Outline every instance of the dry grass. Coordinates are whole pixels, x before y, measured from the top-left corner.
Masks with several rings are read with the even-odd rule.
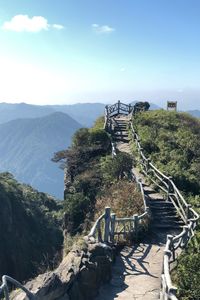
[[[103,213],[105,207],[107,206],[111,207],[113,213],[114,212],[115,213],[117,217],[127,217],[131,216],[135,214],[139,214],[143,213],[144,209],[143,204],[143,200],[141,194],[138,190],[135,184],[126,180],[122,180],[120,181],[115,183],[106,189],[104,191],[101,196],[98,197],[96,202],[95,209],[95,219],[100,215]]]

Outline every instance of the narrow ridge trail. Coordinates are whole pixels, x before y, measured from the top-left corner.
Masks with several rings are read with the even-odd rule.
[[[172,217],[171,207],[165,206],[166,202],[162,195],[154,191],[145,181],[144,177],[139,173],[138,169],[133,168],[134,175],[141,178],[144,187],[145,193],[148,199],[153,219],[160,216],[156,223],[153,223],[147,236],[139,243],[124,247],[117,256],[112,271],[112,279],[110,283],[101,287],[98,297],[94,300],[111,300],[115,299],[120,300],[152,300],[159,299],[160,295],[161,275],[162,269],[163,253],[165,246],[167,234],[174,234],[180,231],[179,230],[178,226],[169,225],[169,223],[162,223],[166,214],[166,210],[162,217],[163,205]],[[116,148],[120,151],[131,154],[131,150],[127,130],[129,120],[127,116],[118,116],[115,120],[118,124],[115,135]]]

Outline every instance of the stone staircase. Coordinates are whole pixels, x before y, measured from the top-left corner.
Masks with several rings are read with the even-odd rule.
[[[113,140],[114,142],[118,142],[129,143],[130,140],[128,136],[128,126],[127,119],[122,119],[123,118],[119,119],[115,119],[115,125],[116,123],[114,130]]]
[[[162,199],[154,199],[149,200],[149,205],[151,212],[152,217],[151,228],[153,229],[157,228],[170,229],[181,229],[184,224],[183,222],[177,214],[176,210],[172,203],[165,200],[166,199],[160,198]]]
[[[158,229],[173,229],[171,230],[177,229],[177,230],[181,229],[184,224],[183,222],[177,214],[176,210],[172,203],[163,198],[161,194],[156,193],[149,185],[146,185],[144,189],[145,189],[146,195],[148,195],[148,205],[151,211],[152,220],[151,225],[151,230]],[[115,118],[115,126],[114,130],[113,141],[118,144],[118,150],[126,152],[131,153],[129,145],[123,145],[130,142],[128,131],[128,121],[127,117],[120,116],[120,118]],[[145,182],[145,179],[142,175],[142,181]],[[141,173],[137,175],[141,177]],[[135,170],[132,171],[135,172]]]

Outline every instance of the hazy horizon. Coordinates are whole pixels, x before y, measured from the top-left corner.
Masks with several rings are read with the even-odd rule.
[[[104,0],[97,2],[89,0],[59,0],[51,4],[46,0],[42,1],[36,0],[19,0],[15,3],[11,0],[4,1],[0,0],[0,80],[1,84],[0,95],[0,102],[25,102],[33,104],[70,104],[88,102],[114,103],[118,99],[127,102],[135,100],[149,101],[159,105],[165,106],[167,100],[177,100],[181,110],[200,109],[200,61],[199,57],[200,49],[200,40],[198,39],[200,23],[199,13],[200,5],[199,0],[193,0],[192,3],[185,0],[179,0],[163,2],[159,0],[144,0],[108,1]]]
[[[30,105],[43,106],[65,105],[69,105],[86,104],[103,104],[108,105],[106,104],[111,104],[111,105],[115,103],[119,100],[122,102],[129,104],[130,103],[134,101],[147,101],[154,105],[156,105],[161,108],[166,109],[167,107],[167,101],[149,101],[146,99],[139,100],[134,99],[127,101],[126,99],[124,100],[119,99],[112,102],[111,101],[109,102],[100,101],[96,102],[81,102],[79,101],[71,103],[51,103],[41,104],[24,102],[5,102],[7,101],[0,102],[0,106],[2,104],[14,104],[12,105],[19,104],[26,104]],[[184,107],[182,104],[181,106],[178,100],[178,104],[177,106],[178,110],[186,111],[193,110],[200,110],[200,107],[195,105],[193,106],[189,105]],[[173,99],[174,100],[176,101],[177,100]]]

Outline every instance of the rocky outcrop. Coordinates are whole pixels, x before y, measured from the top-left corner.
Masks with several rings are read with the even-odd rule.
[[[114,249],[107,245],[103,244],[97,244],[87,243],[83,250],[76,249],[72,250],[63,260],[57,269],[52,272],[48,272],[39,276],[25,285],[35,296],[35,300],[91,300],[98,294],[98,290],[101,284],[108,282],[111,277],[111,268],[115,253]],[[11,299],[20,300],[27,300],[27,299],[23,292],[17,291],[12,294]]]

